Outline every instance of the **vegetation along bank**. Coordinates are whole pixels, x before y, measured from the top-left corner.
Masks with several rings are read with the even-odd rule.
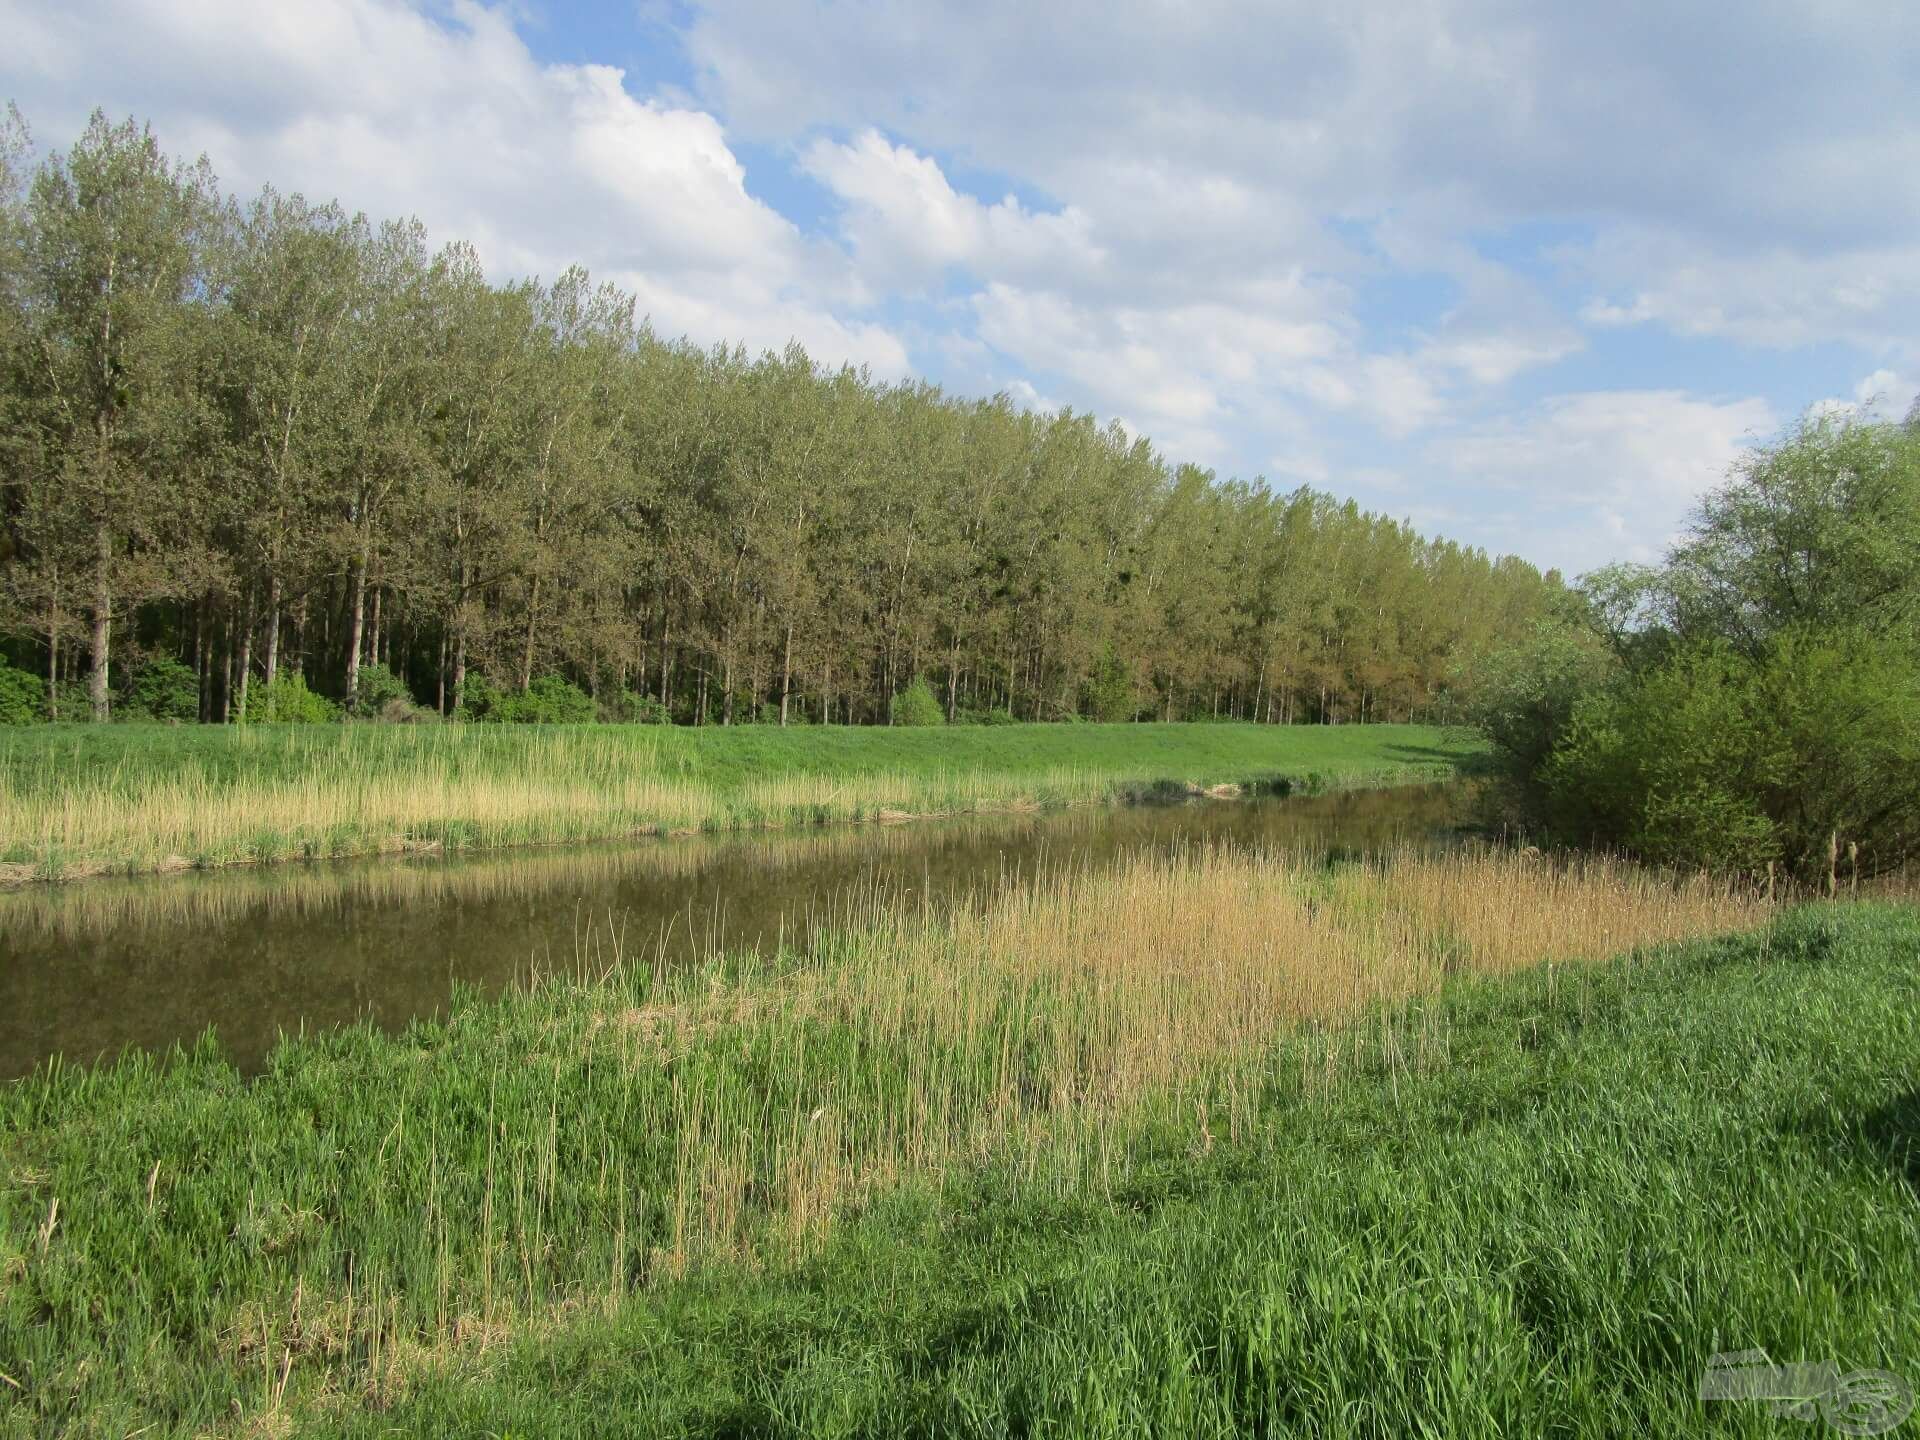
[[[497,1434],[874,1434],[1401,1434],[1416,1419],[1447,1435],[1769,1433],[1766,1412],[1698,1398],[1705,1357],[1735,1347],[1895,1370],[1920,1347],[1920,1208],[1912,1140],[1920,1038],[1913,910],[1862,904],[1784,910],[1705,881],[1674,882],[1618,865],[1454,851],[1329,868],[1311,858],[1196,852],[999,897],[950,917],[874,913],[808,954],[658,972],[641,957],[386,1034],[364,1027],[285,1041],[262,1077],[244,1085],[212,1047],[91,1070],[55,1067],[0,1093],[0,1347],[4,1433]]]
[[[1480,754],[1480,742],[1467,732],[1419,726],[1263,726],[1244,724],[1028,725],[937,728],[568,726],[39,726],[0,731],[0,875],[18,881],[393,851],[495,847],[742,827],[797,825],[1174,795],[1217,787],[1317,789],[1446,778]]]

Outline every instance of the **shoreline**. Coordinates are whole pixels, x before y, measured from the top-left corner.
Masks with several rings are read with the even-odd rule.
[[[1276,798],[1457,782],[1468,777],[1461,763],[1444,769],[1438,764],[1380,771],[1330,775],[1314,770],[1219,781],[1163,778],[1108,781],[1101,793],[1062,799],[1020,793],[959,807],[912,809],[878,806],[869,811],[858,805],[844,814],[808,814],[804,804],[777,818],[753,818],[750,810],[716,824],[677,826],[664,822],[545,838],[518,838],[449,844],[446,838],[397,834],[342,848],[212,859],[170,854],[149,864],[81,860],[50,871],[44,863],[0,861],[0,894],[20,893],[38,887],[66,887],[94,880],[164,877],[341,861],[483,854],[655,840],[663,842],[700,836],[870,825],[912,824],[975,815],[1039,813],[1068,809],[1234,800],[1267,796]],[[455,820],[445,822],[451,830],[474,822]]]

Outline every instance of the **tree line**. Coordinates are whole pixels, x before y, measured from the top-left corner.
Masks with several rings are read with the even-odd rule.
[[[40,677],[48,717],[106,719],[119,708],[215,721],[300,714],[302,697],[479,716],[569,696],[605,719],[885,723],[916,680],[947,718],[1238,718],[1277,722],[1446,719],[1467,699],[1473,657],[1522,633],[1554,603],[1559,576],[1440,539],[1306,488],[1287,493],[1165,460],[1148,442],[1074,411],[1046,414],[816,365],[797,347],[757,356],[657,337],[627,295],[572,268],[556,279],[490,283],[469,244],[433,248],[417,220],[380,222],[269,189],[245,203],[223,194],[207,165],[172,161],[145,127],[95,116],[71,150],[36,162],[17,111],[0,140],[0,652]]]
[[[1783,438],[1750,451],[1698,508],[1690,528],[1657,567],[1610,566],[1584,578],[1522,641],[1489,654],[1475,706],[1511,781],[1509,797],[1520,819],[1566,842],[1617,847],[1654,861],[1770,875],[1783,870],[1827,887],[1900,868],[1920,855],[1920,404],[1903,425],[1846,415],[1810,415]]]

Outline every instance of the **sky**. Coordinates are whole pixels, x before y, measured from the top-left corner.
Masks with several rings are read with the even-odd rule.
[[[65,148],[95,107],[149,121],[166,149],[209,159],[229,190],[244,196],[266,183],[383,217],[417,214],[439,240],[471,240],[493,276],[554,275],[575,261],[635,292],[658,333],[761,349],[799,340],[817,361],[1119,420],[1169,457],[1288,489],[1307,483],[1454,538],[1575,574],[1611,560],[1652,561],[1739,455],[1811,410],[1902,414],[1920,389],[1920,6],[1909,0],[1573,0],[1266,0],[917,0],[503,0],[0,0],[0,95],[18,102],[43,150]]]

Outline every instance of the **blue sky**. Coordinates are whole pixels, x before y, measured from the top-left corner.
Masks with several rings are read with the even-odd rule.
[[[818,360],[1118,419],[1178,459],[1288,487],[1308,482],[1470,542],[1576,572],[1611,559],[1651,559],[1740,452],[1812,408],[1904,410],[1920,385],[1920,7],[1905,1],[1565,4],[1459,0],[1353,4],[990,0],[636,0],[588,5],[377,0],[0,3],[0,89],[19,102],[43,146],[64,146],[94,105],[151,120],[170,150],[205,155],[241,194],[268,181],[380,215],[418,214],[440,239],[472,239],[494,274],[551,273],[576,260],[636,291],[659,331],[761,348],[798,338]]]

